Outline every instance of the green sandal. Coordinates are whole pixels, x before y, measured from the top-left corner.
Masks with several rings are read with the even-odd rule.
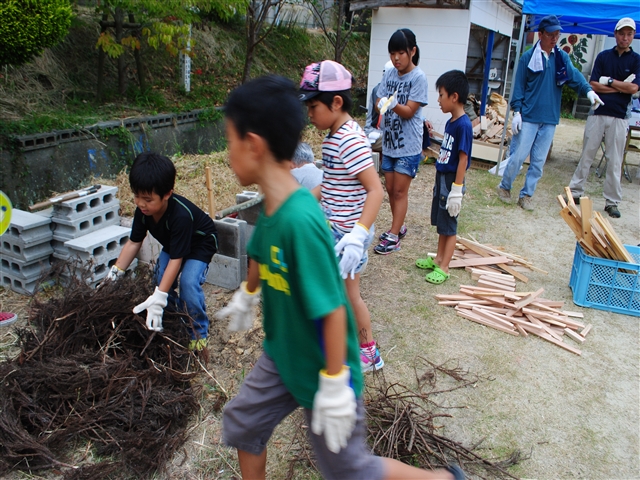
[[[441,284],[445,282],[450,276],[450,274],[444,272],[443,270],[436,266],[433,271],[426,275],[425,280],[430,283],[435,284]]]
[[[438,268],[438,266],[433,259],[433,257],[426,257],[428,258],[421,259],[417,259],[415,263],[418,268],[424,269],[428,269],[432,270],[433,269]]]

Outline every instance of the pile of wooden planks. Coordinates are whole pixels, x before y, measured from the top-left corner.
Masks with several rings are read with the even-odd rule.
[[[581,197],[579,207],[575,204],[569,187],[565,187],[566,201],[562,195],[558,195],[557,199],[563,209],[559,213],[572,230],[585,253],[591,256],[627,262],[635,263],[634,259],[629,253],[615,232],[609,221],[598,212],[593,212],[592,201],[587,197]]]
[[[520,256],[506,252],[497,247],[482,244],[474,240],[471,240],[458,236],[457,241],[456,249],[448,268],[461,268],[472,267],[489,272],[502,273],[506,273],[525,283],[529,280],[522,272],[531,271],[535,270],[546,274],[547,272],[536,267],[531,262]]]
[[[495,109],[487,105],[485,113],[484,125],[480,116],[472,121],[473,133],[474,139],[490,143],[497,144],[501,143],[503,128],[504,130],[504,116],[500,115]],[[507,143],[511,136],[508,132],[507,137]]]
[[[576,318],[584,318],[582,313],[562,310],[564,302],[542,299],[543,287],[534,292],[515,292],[515,278],[507,274],[493,273],[471,268],[472,277],[478,279],[478,286],[461,285],[459,294],[448,295],[443,293],[435,296],[439,304],[454,307],[458,315],[472,321],[495,329],[514,336],[522,336],[526,337],[530,334],[540,337],[577,355],[582,355],[580,350],[564,341],[567,336],[581,345],[584,341],[586,334],[590,331],[591,325],[586,326]]]

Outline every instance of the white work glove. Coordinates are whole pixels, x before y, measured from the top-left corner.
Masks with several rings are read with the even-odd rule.
[[[450,192],[447,198],[446,208],[448,212],[451,217],[457,217],[460,212],[463,195],[462,188],[463,190],[463,185],[459,185],[455,183],[452,183],[452,187]]]
[[[398,103],[395,92],[390,98],[386,97],[382,97],[378,102],[377,106],[381,115],[385,114],[388,110],[392,110],[394,108],[398,105]]]
[[[254,315],[253,308],[259,303],[261,287],[259,287],[253,292],[247,291],[247,282],[243,281],[239,289],[234,294],[228,305],[215,314],[215,318],[222,319],[230,317],[230,321],[228,326],[228,330],[233,331],[239,331],[248,330],[253,325],[254,319]]]
[[[355,277],[355,270],[359,264],[364,253],[364,245],[369,236],[369,230],[357,222],[352,231],[344,235],[334,248],[337,257],[342,253],[342,257],[339,264],[340,272],[343,279],[346,279],[350,275],[353,280]]]
[[[518,135],[522,127],[522,118],[520,112],[516,112],[513,117],[511,125],[511,127],[513,135]]]
[[[587,93],[587,97],[591,103],[591,107],[595,110],[601,105],[604,105],[604,103],[599,97],[593,90],[592,90]]]
[[[622,82],[627,83],[633,82],[636,78],[636,75],[633,73],[632,73]]]
[[[149,330],[160,332],[163,330],[162,323],[162,318],[164,309],[167,305],[168,293],[160,291],[158,287],[156,287],[154,293],[150,296],[142,303],[134,307],[133,311],[134,315],[139,313],[146,309],[147,313],[146,325]]]
[[[356,400],[354,390],[349,386],[350,372],[348,367],[344,366],[338,374],[330,376],[323,369],[319,374],[319,387],[314,398],[312,416],[312,430],[315,435],[324,435],[327,448],[334,453],[339,453],[341,449],[347,446],[347,442],[353,431],[356,421]]]
[[[125,275],[125,270],[123,270],[118,267],[114,264],[109,271],[106,277],[106,280],[111,281],[116,281]]]
[[[610,77],[606,76],[601,76],[599,79],[599,83],[608,86],[609,84]]]

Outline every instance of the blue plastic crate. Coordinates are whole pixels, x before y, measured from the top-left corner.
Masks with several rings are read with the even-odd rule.
[[[640,247],[624,245],[636,262],[632,263],[588,256],[579,245],[576,245],[569,286],[573,289],[573,300],[576,305],[604,310],[629,315],[640,316]]]

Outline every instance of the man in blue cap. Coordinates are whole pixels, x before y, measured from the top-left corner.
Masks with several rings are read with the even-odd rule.
[[[533,210],[532,198],[539,180],[542,176],[544,166],[553,138],[556,126],[559,122],[562,90],[565,83],[580,95],[587,95],[594,109],[603,103],[582,75],[573,65],[567,54],[556,46],[562,29],[556,16],[550,15],[542,18],[538,26],[539,40],[533,48],[523,54],[519,61],[510,104],[514,114],[511,126],[513,134],[518,136],[516,150],[511,152],[511,159],[497,188],[499,198],[506,203],[511,203],[511,186],[525,159],[529,156],[530,162],[523,187],[519,194],[518,205],[526,210]]]
[[[640,55],[630,47],[636,32],[636,25],[633,19],[626,17],[618,21],[614,31],[616,44],[614,48],[605,50],[598,54],[592,70],[590,84],[596,92],[602,95],[605,105],[588,117],[585,128],[582,154],[569,186],[573,197],[577,200],[582,196],[591,165],[600,146],[603,136],[605,140],[605,154],[608,160],[603,192],[605,200],[605,211],[613,218],[621,217],[618,206],[622,199],[622,191],[620,183],[622,162],[627,134],[628,124],[626,119],[627,109],[632,96],[638,92],[640,84]]]

